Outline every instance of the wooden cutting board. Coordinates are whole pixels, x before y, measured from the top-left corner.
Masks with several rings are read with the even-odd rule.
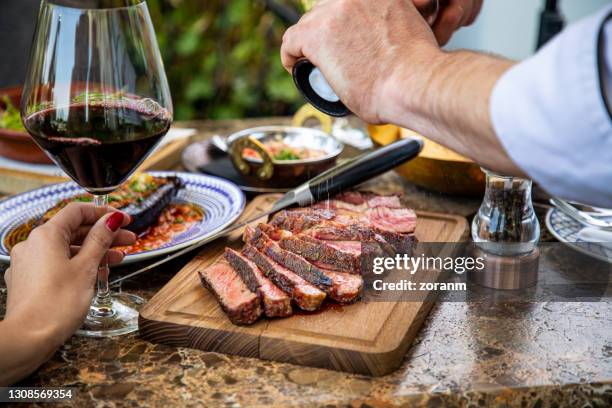
[[[216,261],[222,254],[225,246],[241,248],[241,231],[236,231],[227,237],[206,247],[142,308],[139,321],[141,336],[149,341],[224,353],[338,370],[377,376],[386,374],[398,368],[404,355],[433,304],[432,302],[359,302],[353,305],[333,307],[316,314],[299,314],[283,319],[263,319],[251,326],[241,327],[233,325],[227,318],[211,293],[201,287],[197,272]],[[416,234],[421,242],[459,242],[467,237],[467,220],[462,217],[420,212]],[[241,219],[245,220],[259,212],[270,208],[279,195],[263,195],[257,197],[247,207]]]

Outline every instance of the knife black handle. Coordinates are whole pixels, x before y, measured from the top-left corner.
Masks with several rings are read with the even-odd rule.
[[[356,186],[370,179],[388,171],[414,158],[421,152],[423,145],[421,140],[413,138],[407,138],[393,143],[369,153],[366,153],[344,164],[331,169],[313,179],[309,183],[309,189],[315,201],[327,199],[331,196]]]

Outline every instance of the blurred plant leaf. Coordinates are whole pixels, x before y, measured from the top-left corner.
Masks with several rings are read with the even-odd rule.
[[[292,114],[302,102],[293,84],[291,77],[282,67],[279,56],[281,40],[286,27],[280,19],[265,8],[260,0],[147,0],[154,23],[171,88],[175,107],[175,118],[181,120],[201,118],[237,118],[247,116],[271,116]],[[277,0],[283,4],[301,12],[300,0]]]

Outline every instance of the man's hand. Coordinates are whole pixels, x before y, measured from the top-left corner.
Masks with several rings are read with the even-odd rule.
[[[412,129],[472,159],[490,170],[510,175],[523,175],[521,171],[506,153],[493,129],[489,109],[489,98],[498,79],[512,66],[514,62],[491,56],[465,51],[445,52],[440,49],[438,41],[445,42],[455,28],[471,23],[480,10],[482,0],[449,0],[441,2],[442,7],[434,26],[438,40],[411,0],[322,0],[294,26],[285,33],[281,53],[283,65],[290,72],[298,59],[307,58],[320,69],[338,96],[353,113],[372,124],[389,123]],[[429,0],[414,0],[421,10]]]
[[[428,73],[441,53],[433,33],[416,8],[412,0],[325,0],[320,2],[294,26],[288,29],[284,36],[280,55],[284,66],[289,72],[298,59],[307,58],[320,69],[336,93],[351,111],[370,123],[381,123],[385,121],[386,104],[391,102],[384,93],[398,81],[395,77],[399,70],[405,68],[415,73],[415,80]]]

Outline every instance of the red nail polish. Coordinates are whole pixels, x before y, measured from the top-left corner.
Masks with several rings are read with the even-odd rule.
[[[119,212],[115,212],[107,219],[106,223],[107,227],[113,232],[117,231],[121,226],[122,225],[124,220],[124,215]]]

